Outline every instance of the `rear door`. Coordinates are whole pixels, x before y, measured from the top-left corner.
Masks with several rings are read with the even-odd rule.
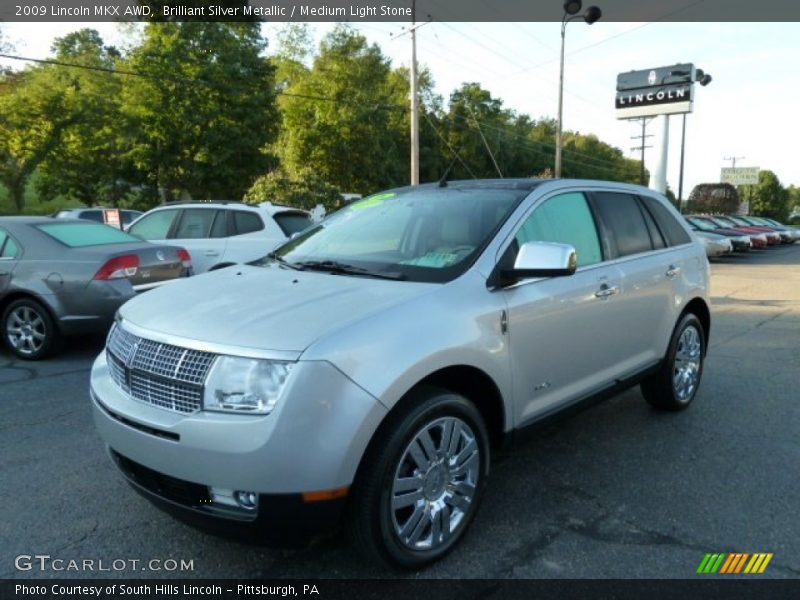
[[[591,196],[598,218],[608,237],[614,262],[623,272],[622,285],[613,318],[617,326],[613,341],[605,350],[611,354],[621,374],[631,373],[651,365],[663,357],[663,344],[675,323],[674,291],[673,280],[686,268],[679,253],[674,251],[657,225],[651,211],[647,209],[638,196],[629,193],[596,191]],[[680,228],[688,244],[691,240],[684,230]],[[657,204],[656,200],[648,199]]]
[[[228,239],[228,228],[226,210],[214,208],[213,207],[182,208],[170,235],[169,243],[184,247],[190,252],[195,273],[202,273],[224,262]]]

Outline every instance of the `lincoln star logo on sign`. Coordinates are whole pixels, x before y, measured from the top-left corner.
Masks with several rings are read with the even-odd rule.
[[[657,79],[656,72],[655,70],[651,70],[648,77],[648,82],[651,86],[655,84]]]

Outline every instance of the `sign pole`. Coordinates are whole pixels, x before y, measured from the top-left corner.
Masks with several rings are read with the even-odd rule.
[[[656,163],[650,178],[650,188],[662,193],[666,193],[666,180],[669,136],[669,115],[660,115],[659,120],[661,124],[660,141],[659,153],[656,159]]]

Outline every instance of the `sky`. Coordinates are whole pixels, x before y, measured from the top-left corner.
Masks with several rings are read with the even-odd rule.
[[[694,112],[686,116],[684,199],[696,184],[719,181],[721,168],[733,165],[729,157],[737,157],[736,166],[754,166],[774,171],[784,185],[800,185],[800,168],[796,148],[800,133],[798,102],[800,98],[800,23],[620,23],[599,21],[590,27],[581,21],[569,23],[566,36],[564,129],[594,134],[634,159],[640,156],[630,148],[639,145],[640,124],[616,119],[614,104],[616,75],[623,72],[691,62],[713,76],[708,87],[696,86]],[[464,82],[476,82],[502,100],[505,107],[536,118],[555,117],[557,109],[560,23],[430,23],[418,28],[418,62],[432,72],[437,92],[445,98]],[[119,44],[123,38],[118,25],[103,23],[3,23],[4,39],[14,45],[16,54],[37,58],[48,57],[53,39],[83,26],[96,27],[108,44]],[[409,36],[399,36],[408,24],[366,23],[354,26],[391,59],[394,66],[410,65],[411,47]],[[669,118],[668,185],[678,193],[682,117],[678,115]],[[648,126],[648,144],[646,165],[653,168],[661,130],[655,121]],[[318,41],[333,27],[332,22],[310,25]],[[282,24],[268,23],[263,26],[267,38],[272,41]]]

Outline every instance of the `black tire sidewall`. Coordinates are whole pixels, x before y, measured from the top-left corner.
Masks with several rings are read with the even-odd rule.
[[[23,360],[38,360],[47,356],[54,347],[57,335],[57,333],[54,322],[47,309],[40,303],[32,299],[25,298],[16,300],[7,306],[2,315],[2,323],[0,327],[2,330],[3,341],[6,347],[17,357]],[[41,348],[36,352],[29,354],[25,354],[21,353],[13,346],[8,338],[7,327],[7,322],[10,315],[14,310],[23,306],[27,307],[35,312],[43,320],[45,331],[45,340]]]
[[[478,509],[488,476],[490,455],[488,436],[482,417],[474,405],[462,396],[445,391],[430,391],[426,393],[427,399],[407,411],[405,416],[396,421],[381,457],[381,462],[375,473],[380,479],[379,492],[376,496],[377,506],[369,507],[378,521],[373,535],[380,537],[377,541],[385,554],[384,559],[393,564],[405,568],[422,567],[444,556],[452,550],[466,533]],[[445,545],[429,551],[415,551],[404,546],[397,538],[394,532],[389,505],[393,479],[401,456],[413,437],[425,424],[447,416],[458,417],[467,423],[475,435],[480,454],[480,465],[479,478],[474,500],[457,531]]]

